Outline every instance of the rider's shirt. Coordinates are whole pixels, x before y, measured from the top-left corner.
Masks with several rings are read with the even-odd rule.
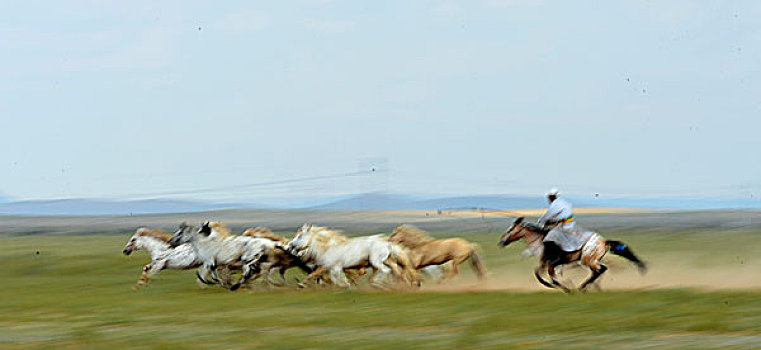
[[[556,243],[565,251],[572,251],[579,250],[590,237],[592,237],[593,232],[588,232],[579,227],[577,227],[573,218],[573,209],[571,203],[561,198],[556,198],[550,205],[546,213],[538,219],[538,223],[542,224],[547,223],[560,223],[552,229],[545,238],[544,241],[551,241]]]
[[[568,219],[573,217],[573,209],[571,203],[561,198],[557,198],[550,204],[545,214],[539,218],[537,222],[540,224],[543,224],[547,222],[553,223]],[[575,223],[572,221],[563,224],[566,225],[572,225]]]

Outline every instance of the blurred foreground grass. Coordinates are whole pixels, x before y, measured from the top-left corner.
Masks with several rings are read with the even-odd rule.
[[[602,348],[730,348],[744,349],[761,348],[761,290],[707,292],[689,289],[648,289],[567,295],[537,288],[535,293],[516,290],[440,292],[425,291],[409,292],[375,291],[364,288],[348,291],[315,288],[307,291],[259,286],[235,294],[219,288],[201,288],[195,284],[192,271],[164,271],[151,286],[135,291],[131,289],[148,257],[143,251],[127,258],[120,253],[129,236],[98,235],[90,236],[43,236],[0,238],[0,276],[5,283],[0,291],[0,348],[209,348],[252,348],[375,349],[417,348],[421,349],[466,348]],[[693,271],[746,265],[759,266],[759,245],[756,232],[710,233],[678,233],[650,232],[641,234],[607,235],[628,241],[655,269],[668,265]],[[497,232],[462,234],[482,244],[492,279],[505,279],[504,284],[510,288],[510,273],[528,278],[534,261],[521,261],[518,256],[522,246],[500,250],[495,247]],[[637,277],[629,267],[619,267],[618,278]],[[468,267],[459,281],[475,285]]]

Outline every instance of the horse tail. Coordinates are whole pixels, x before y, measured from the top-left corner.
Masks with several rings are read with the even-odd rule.
[[[479,246],[475,244],[471,244],[471,249],[469,254],[471,261],[471,263],[477,274],[478,278],[482,280],[486,278],[487,272],[485,265],[484,266],[483,261]]]
[[[611,240],[607,240],[605,244],[607,249],[614,254],[625,258],[635,263],[638,267],[641,273],[645,273],[647,268],[645,263],[634,254],[629,245],[623,242],[619,241]]]

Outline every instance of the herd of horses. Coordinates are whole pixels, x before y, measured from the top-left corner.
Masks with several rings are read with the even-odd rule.
[[[478,278],[484,281],[487,273],[479,246],[462,238],[435,239],[422,230],[409,225],[399,225],[389,236],[381,235],[349,237],[336,230],[307,224],[303,225],[291,239],[277,235],[267,228],[259,227],[247,229],[240,235],[233,235],[227,227],[218,222],[205,222],[198,229],[183,222],[173,236],[160,229],[139,228],[129,239],[123,251],[126,256],[137,250],[147,250],[151,256],[151,262],[144,267],[136,286],[146,285],[163,269],[187,269],[198,268],[196,274],[198,281],[205,284],[222,286],[234,291],[263,276],[270,285],[283,286],[287,284],[285,273],[290,268],[299,268],[308,276],[297,284],[301,289],[313,284],[330,284],[344,288],[356,285],[359,279],[369,273],[369,285],[380,288],[418,288],[422,283],[421,272],[439,276],[439,282],[453,278],[459,273],[459,266],[469,260]],[[646,266],[625,243],[600,239],[587,243],[583,249],[573,252],[563,252],[550,242],[542,242],[548,230],[526,222],[521,216],[501,236],[498,244],[503,247],[521,239],[528,245],[523,257],[536,256],[541,263],[534,272],[539,282],[546,287],[562,289],[568,293],[572,289],[558,282],[556,274],[559,266],[575,263],[588,267],[593,274],[578,288],[582,290],[596,281],[607,269],[602,260],[608,251],[636,263],[642,273]],[[550,282],[540,275],[546,270]]]

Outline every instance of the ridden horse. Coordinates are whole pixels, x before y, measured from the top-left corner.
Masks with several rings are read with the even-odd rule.
[[[445,280],[456,276],[459,272],[459,265],[469,258],[474,269],[479,279],[485,279],[487,272],[481,256],[479,247],[474,243],[469,242],[461,238],[437,239],[433,239],[421,230],[409,225],[399,225],[388,238],[390,242],[401,244],[410,250],[413,266],[417,269],[422,269],[429,266],[436,266],[444,264],[451,261],[451,266],[441,280]]]
[[[540,251],[540,265],[534,270],[534,275],[542,285],[551,288],[559,288],[567,292],[571,290],[556,280],[556,267],[574,262],[579,262],[590,269],[592,274],[579,288],[583,290],[601,276],[608,269],[601,261],[608,251],[625,258],[635,263],[643,274],[646,270],[646,265],[632,251],[627,244],[619,241],[607,240],[596,234],[579,250],[571,252],[566,252],[553,242],[543,242],[541,249],[537,249],[549,230],[535,224],[524,222],[524,217],[519,217],[513,223],[501,236],[498,245],[504,247],[517,240],[524,239],[529,245],[529,250],[535,252]],[[552,283],[546,281],[540,276],[540,272],[546,268]]]

